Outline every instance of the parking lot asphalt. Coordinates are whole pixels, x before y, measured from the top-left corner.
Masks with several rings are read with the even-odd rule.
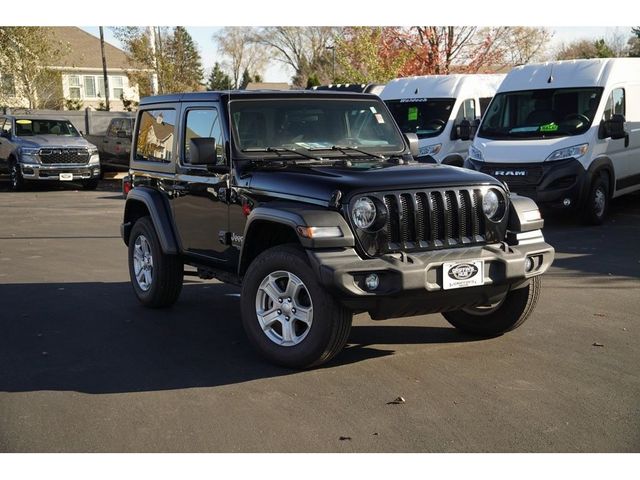
[[[640,194],[615,200],[609,221],[602,227],[584,227],[567,217],[548,218],[544,236],[557,250],[556,262],[543,279],[543,293],[535,312],[520,329],[495,339],[481,340],[457,333],[439,314],[374,322],[366,314],[356,316],[347,349],[324,368],[301,372],[270,366],[254,353],[246,341],[239,320],[238,288],[189,276],[179,302],[169,311],[147,310],[137,303],[128,280],[126,249],[118,234],[124,202],[114,185],[106,183],[95,193],[58,187],[11,194],[0,181],[0,452],[503,452],[640,452]],[[399,396],[405,403],[392,403]]]

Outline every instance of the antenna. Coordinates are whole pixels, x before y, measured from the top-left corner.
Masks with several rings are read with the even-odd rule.
[[[553,76],[553,67],[554,65],[555,64],[551,63],[551,68],[549,77],[547,81],[548,84],[552,83],[554,79]]]

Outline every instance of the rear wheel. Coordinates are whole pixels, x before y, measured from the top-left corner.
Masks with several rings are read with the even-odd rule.
[[[534,309],[539,298],[541,287],[541,276],[530,278],[528,286],[509,291],[504,298],[496,304],[467,308],[461,310],[442,313],[446,320],[455,327],[470,334],[489,337],[499,335],[515,329],[524,323]]]
[[[275,364],[293,368],[309,368],[325,363],[335,356],[345,346],[350,330],[353,315],[330,295],[317,280],[302,249],[294,245],[282,245],[266,250],[251,263],[243,281],[241,309],[243,326],[251,343],[262,355]]]
[[[142,217],[136,221],[131,232],[128,253],[130,277],[134,291],[139,301],[146,306],[154,308],[167,307],[175,303],[179,296],[183,285],[184,266],[180,258],[176,255],[168,255],[163,253],[153,223],[149,217]]]

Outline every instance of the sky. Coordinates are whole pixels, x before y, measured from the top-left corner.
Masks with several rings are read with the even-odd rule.
[[[575,40],[609,38],[617,34],[622,34],[626,37],[631,37],[631,27],[597,26],[580,26],[558,27],[548,27],[553,34],[549,47],[552,50],[556,49],[563,43],[568,43]],[[221,27],[199,27],[186,27],[198,46],[207,74],[216,61],[220,62],[224,60],[218,52],[217,47],[212,37]],[[264,81],[271,82],[289,82],[293,74],[291,69],[279,63],[271,62],[268,68],[264,73]],[[105,41],[119,47],[121,46],[110,29],[105,27]],[[80,27],[94,35],[99,37],[99,27]]]

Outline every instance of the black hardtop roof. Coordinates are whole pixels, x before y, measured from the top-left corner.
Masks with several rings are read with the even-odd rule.
[[[351,92],[331,91],[293,90],[288,91],[268,90],[233,90],[231,91],[215,91],[184,93],[171,94],[145,97],[141,99],[140,106],[161,103],[190,102],[207,101],[215,101],[225,99],[230,95],[232,99],[250,99],[267,98],[271,99],[284,98],[350,98],[357,99],[370,98],[379,101],[379,97],[375,95],[359,94]]]

